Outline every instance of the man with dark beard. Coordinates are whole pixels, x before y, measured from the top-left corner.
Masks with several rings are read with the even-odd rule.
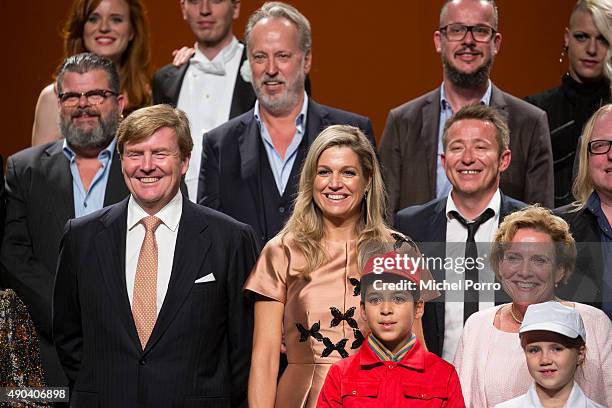
[[[253,77],[252,82],[257,98],[254,108],[205,134],[202,155],[198,194],[199,203],[216,209],[252,226],[263,244],[278,233],[291,212],[302,162],[311,143],[325,127],[335,124],[347,124],[359,127],[375,144],[369,118],[318,104],[306,95],[304,80],[311,67],[311,34],[309,21],[292,6],[278,2],[267,2],[250,16],[245,32],[247,53]]]
[[[434,45],[443,62],[443,82],[440,87],[418,98],[408,102],[390,111],[380,145],[380,156],[386,184],[388,189],[390,210],[394,212],[411,205],[421,204],[448,195],[451,188],[442,166],[441,157],[443,150],[441,135],[447,120],[464,106],[478,103],[496,107],[507,119],[510,131],[510,149],[512,153],[512,161],[509,168],[501,176],[500,188],[506,194],[522,201],[551,207],[553,203],[553,180],[552,157],[546,113],[498,89],[489,79],[492,64],[501,44],[501,35],[498,31],[498,11],[494,0],[446,0],[440,14],[440,27],[434,34]]]
[[[122,177],[120,163],[115,147],[115,134],[125,102],[124,97],[119,94],[120,86],[117,70],[111,61],[93,54],[84,53],[66,58],[57,75],[58,102],[60,113],[60,128],[65,139],[26,149],[10,157],[7,164],[6,185],[7,212],[4,238],[0,257],[3,284],[14,290],[26,305],[39,334],[41,358],[47,386],[65,386],[67,382],[51,341],[51,299],[60,242],[64,226],[69,219],[82,216],[125,198],[128,192]]]

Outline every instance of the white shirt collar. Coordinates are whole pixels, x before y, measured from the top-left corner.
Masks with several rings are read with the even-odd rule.
[[[488,207],[494,212],[494,216],[498,215],[500,209],[501,203],[501,196],[499,187],[494,194],[490,201],[481,213],[485,211]],[[452,198],[452,188],[451,191],[448,195],[446,206],[446,214],[447,220],[450,220],[454,217],[450,216],[450,211],[456,211],[465,218],[464,214],[459,210],[455,204],[454,200]]]
[[[159,218],[166,227],[173,231],[176,231],[182,214],[182,202],[183,198],[180,189],[179,190],[169,203],[164,206],[160,211],[154,215]],[[128,205],[127,224],[128,230],[132,230],[135,226],[139,224],[141,220],[149,215],[136,201],[132,195],[130,195]]]
[[[194,46],[195,48],[195,53],[192,59],[203,63],[219,63],[224,65],[233,58],[237,51],[241,48],[239,41],[233,36],[231,42],[226,46],[210,61],[201,51],[198,47],[197,41]]]

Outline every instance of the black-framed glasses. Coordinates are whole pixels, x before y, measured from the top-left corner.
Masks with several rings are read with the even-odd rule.
[[[588,151],[590,154],[597,155],[607,154],[610,150],[612,145],[612,140],[593,140],[588,143]]]
[[[469,31],[472,35],[473,39],[477,42],[488,42],[492,39],[496,32],[496,30],[487,25],[477,25],[471,26],[457,23],[453,23],[440,28],[439,31],[444,34],[449,41],[462,41]]]
[[[68,92],[60,93],[58,96],[61,104],[68,107],[72,107],[77,106],[82,96],[85,96],[89,105],[98,105],[104,102],[108,96],[115,96],[119,95],[118,93],[110,90],[100,89],[96,89],[85,92]]]

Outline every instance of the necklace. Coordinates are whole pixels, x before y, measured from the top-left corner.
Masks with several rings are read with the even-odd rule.
[[[515,315],[513,309],[513,304],[514,303],[510,304],[510,313],[514,321],[519,324],[522,324],[523,320],[519,320]]]

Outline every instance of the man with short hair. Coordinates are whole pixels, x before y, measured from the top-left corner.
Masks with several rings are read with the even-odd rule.
[[[508,147],[510,138],[508,126],[502,115],[494,108],[477,104],[464,107],[446,122],[443,132],[443,147],[442,164],[452,187],[450,194],[426,203],[401,210],[396,216],[396,227],[417,242],[422,244],[421,249],[426,256],[435,259],[452,259],[456,265],[468,265],[468,258],[480,258],[487,262],[486,253],[499,224],[507,214],[525,206],[522,202],[513,199],[500,192],[500,176],[510,165],[512,154]],[[470,314],[482,308],[493,306],[500,294],[491,291],[478,293],[465,289],[468,281],[494,284],[494,276],[484,267],[467,268],[463,271],[452,266],[445,270],[447,262],[443,262],[443,267],[431,271],[436,282],[464,282],[462,289],[445,292],[445,298],[427,304],[423,321],[424,333],[428,349],[452,363],[464,322]],[[486,244],[477,246],[478,242]]]
[[[365,117],[318,104],[306,95],[304,80],[311,67],[311,40],[310,22],[292,6],[279,2],[268,2],[250,16],[245,33],[247,49],[257,101],[254,109],[205,134],[198,194],[200,203],[219,210],[253,227],[263,244],[279,232],[292,210],[301,164],[311,143],[323,128],[335,124],[349,124],[360,128],[374,142],[370,120]]]
[[[184,198],[179,189],[182,176],[186,173],[192,146],[188,121],[184,113],[167,105],[156,105],[138,110],[126,118],[119,127],[117,147],[120,154],[123,174],[130,193],[129,198],[83,218],[69,221],[62,241],[53,298],[53,333],[58,353],[71,387],[71,406],[78,407],[231,407],[246,406],[247,381],[250,363],[252,328],[252,309],[242,294],[242,286],[256,259],[258,251],[256,240],[251,228],[215,211],[195,204]]]
[[[501,179],[501,186],[505,193],[523,201],[533,203],[537,202],[550,207],[553,203],[553,180],[552,157],[546,115],[543,111],[500,90],[490,82],[490,70],[501,43],[501,35],[498,31],[498,15],[494,0],[446,0],[440,15],[440,27],[434,34],[434,44],[443,62],[443,83],[439,88],[392,110],[389,114],[380,145],[381,162],[390,200],[390,209],[394,212],[410,205],[419,204],[448,195],[451,185],[445,174],[440,157],[443,151],[442,134],[446,120],[464,106],[475,103],[496,107],[507,119],[510,130],[510,147],[513,157],[512,163]]]
[[[57,79],[60,126],[64,139],[23,150],[8,158],[6,179],[7,211],[4,237],[0,258],[2,265],[3,283],[14,290],[26,305],[38,331],[46,386],[66,385],[66,381],[51,340],[51,296],[58,256],[58,249],[64,225],[70,219],[83,216],[124,198],[128,192],[121,176],[119,159],[115,151],[115,134],[125,103],[124,97],[120,93],[119,75],[112,61],[93,54],[84,53],[67,58],[60,68]]]
[[[190,121],[192,135],[195,141],[188,172],[184,178],[190,200],[196,202],[202,145],[201,140],[203,134],[252,108],[256,98],[250,83],[250,74],[244,45],[235,38],[232,29],[233,22],[239,17],[240,7],[240,0],[180,0],[181,12],[196,38],[195,52],[189,62],[180,66],[169,64],[156,72],[153,82],[153,103],[168,103],[185,111]]]

